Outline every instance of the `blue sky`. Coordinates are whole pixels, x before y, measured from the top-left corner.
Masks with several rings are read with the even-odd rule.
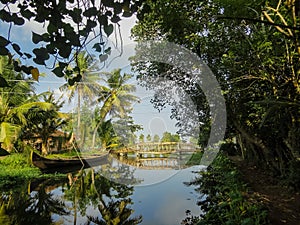
[[[175,125],[176,121],[170,119],[170,108],[167,108],[160,113],[154,108],[150,102],[151,97],[153,96],[153,92],[146,91],[144,88],[138,86],[136,94],[142,101],[134,105],[134,110],[132,115],[137,124],[141,124],[144,128],[143,133],[152,135],[157,134],[161,136],[163,132],[168,131],[172,133],[176,133]],[[130,38],[130,31],[135,22],[136,18],[132,17],[133,18],[126,18],[120,22],[122,35],[124,44],[124,52],[122,56],[115,58],[112,62],[111,60],[120,53],[117,50],[113,48],[111,57],[108,59],[109,65],[103,68],[103,72],[108,72],[115,68],[122,68],[122,71],[130,72],[130,67],[128,59],[129,56],[134,55],[134,43]],[[39,33],[39,34],[43,33],[44,27],[40,24],[32,22],[28,22],[23,26],[13,26],[11,30],[10,40],[17,43],[21,46],[22,51],[30,53],[33,48],[38,46],[31,43],[31,36],[32,32]],[[40,72],[45,73],[45,77],[40,77],[39,82],[36,82],[36,90],[38,94],[45,91],[54,91],[59,97],[62,93],[57,89],[66,82],[63,78],[59,78],[52,74],[50,69],[38,66]],[[9,27],[0,20],[0,34],[5,37],[7,37]],[[63,111],[70,111],[75,106],[75,102],[73,100],[69,106],[67,100]],[[32,60],[24,61],[23,64],[32,65]],[[136,84],[135,78],[132,83]]]

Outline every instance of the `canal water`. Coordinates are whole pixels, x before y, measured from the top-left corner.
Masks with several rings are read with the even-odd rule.
[[[50,224],[118,224],[173,225],[179,224],[187,217],[186,212],[189,211],[194,215],[200,215],[200,209],[197,205],[200,195],[195,191],[195,187],[185,185],[186,182],[190,182],[197,175],[196,171],[199,171],[205,167],[197,166],[178,168],[171,168],[162,163],[154,162],[151,165],[160,165],[155,168],[148,168],[130,166],[124,164],[114,158],[111,164],[87,169],[74,173],[65,174],[67,176],[59,179],[46,179],[38,181],[32,181],[16,189],[10,190],[2,193],[1,197],[0,224],[39,224],[43,225]],[[5,210],[2,209],[5,204]],[[166,166],[164,169],[162,165]]]

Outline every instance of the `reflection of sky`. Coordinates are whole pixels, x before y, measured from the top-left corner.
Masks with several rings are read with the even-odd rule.
[[[141,215],[143,219],[141,225],[151,225],[155,224],[160,225],[171,225],[180,224],[182,220],[186,217],[185,211],[190,210],[195,217],[201,213],[200,209],[197,205],[199,194],[194,191],[194,186],[189,187],[183,184],[183,182],[190,182],[197,174],[191,172],[201,170],[202,166],[194,166],[186,169],[176,171],[166,170],[152,170],[151,172],[144,170],[137,170],[136,174],[143,177],[144,181],[141,185],[135,186],[132,196],[127,196],[132,199],[134,205],[127,205],[135,211],[130,217],[131,218],[137,217]],[[77,210],[77,224],[84,224],[87,220],[86,215],[101,218],[101,215],[97,208],[90,205],[87,205],[86,213],[82,214]],[[58,216],[54,214],[52,217],[55,221],[62,221],[63,224],[73,224],[74,218],[74,205],[70,202],[66,202],[72,212],[71,215],[65,216]],[[52,191],[54,195],[60,198],[64,198],[62,189],[60,187]]]
[[[133,216],[143,215],[143,225],[151,225],[155,224],[162,225],[170,225],[179,224],[185,217],[185,210],[191,210],[193,215],[199,215],[200,211],[199,207],[197,205],[197,198],[198,194],[193,190],[193,187],[188,187],[183,184],[184,181],[189,182],[195,175],[190,171],[199,170],[199,166],[178,171],[174,171],[173,170],[173,175],[169,176],[172,172],[164,173],[165,171],[161,170],[157,171],[152,171],[152,174],[144,172],[144,178],[149,184],[151,180],[154,185],[148,185],[138,186],[135,187],[135,191],[132,197],[134,204],[133,208],[135,212]],[[160,180],[160,183],[155,181]]]

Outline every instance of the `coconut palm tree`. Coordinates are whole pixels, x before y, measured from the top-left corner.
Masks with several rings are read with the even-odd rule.
[[[2,143],[2,147],[6,148],[9,152],[13,149],[13,144],[18,138],[21,133],[22,127],[28,123],[28,120],[25,115],[29,110],[35,107],[45,110],[52,109],[53,105],[49,103],[39,102],[35,101],[36,99],[34,92],[33,84],[31,80],[25,78],[24,74],[20,73],[16,73],[13,68],[13,64],[9,58],[1,56],[0,59],[0,72],[1,76],[7,81],[7,87],[0,87],[0,143]]]
[[[68,94],[69,102],[74,98],[77,92],[77,133],[80,137],[85,132],[81,126],[81,100],[87,100],[93,102],[94,100],[99,94],[103,87],[100,83],[102,79],[101,78],[98,71],[98,62],[90,55],[85,52],[79,52],[76,56],[76,63],[77,61],[76,67],[72,70],[74,75],[78,76],[78,73],[81,77],[81,80],[78,82],[76,82],[71,86],[67,83],[60,87],[60,90],[63,91],[67,90]],[[84,136],[80,138],[84,141]]]
[[[22,138],[29,139],[34,135],[38,134],[41,139],[41,151],[43,155],[48,155],[48,147],[49,143],[48,143],[50,135],[54,134],[57,130],[61,128],[67,123],[70,118],[68,114],[60,112],[59,111],[62,106],[64,102],[61,102],[60,99],[55,100],[53,92],[43,96],[44,97],[43,102],[52,104],[52,108],[45,110],[36,107],[32,108],[26,113],[26,117],[29,121],[25,127],[24,126]]]
[[[130,94],[135,91],[136,87],[131,84],[126,84],[132,77],[132,75],[124,73],[122,76],[121,69],[117,69],[109,73],[104,73],[108,78],[106,81],[108,87],[103,87],[100,93],[99,102],[102,102],[102,105],[97,116],[97,123],[94,130],[93,136],[92,149],[94,148],[96,139],[96,135],[99,128],[109,114],[113,117],[123,118],[132,111],[132,103],[139,101],[138,97]]]

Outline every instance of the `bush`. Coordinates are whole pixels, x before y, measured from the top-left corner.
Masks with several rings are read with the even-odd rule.
[[[295,189],[296,190],[300,190],[300,162],[299,160],[295,160],[291,162],[289,169],[289,174],[287,178],[288,185]]]
[[[230,161],[222,155],[219,155],[215,160],[213,164],[208,167],[206,171],[200,172],[200,177],[189,183],[189,185],[196,185],[199,192],[203,194],[202,197],[204,200],[199,201],[199,205],[203,213],[197,224],[200,225],[230,224],[235,225],[235,224],[246,225],[260,225],[269,224],[267,217],[267,211],[261,203],[252,196],[251,196],[245,183],[243,183],[239,174]]]

